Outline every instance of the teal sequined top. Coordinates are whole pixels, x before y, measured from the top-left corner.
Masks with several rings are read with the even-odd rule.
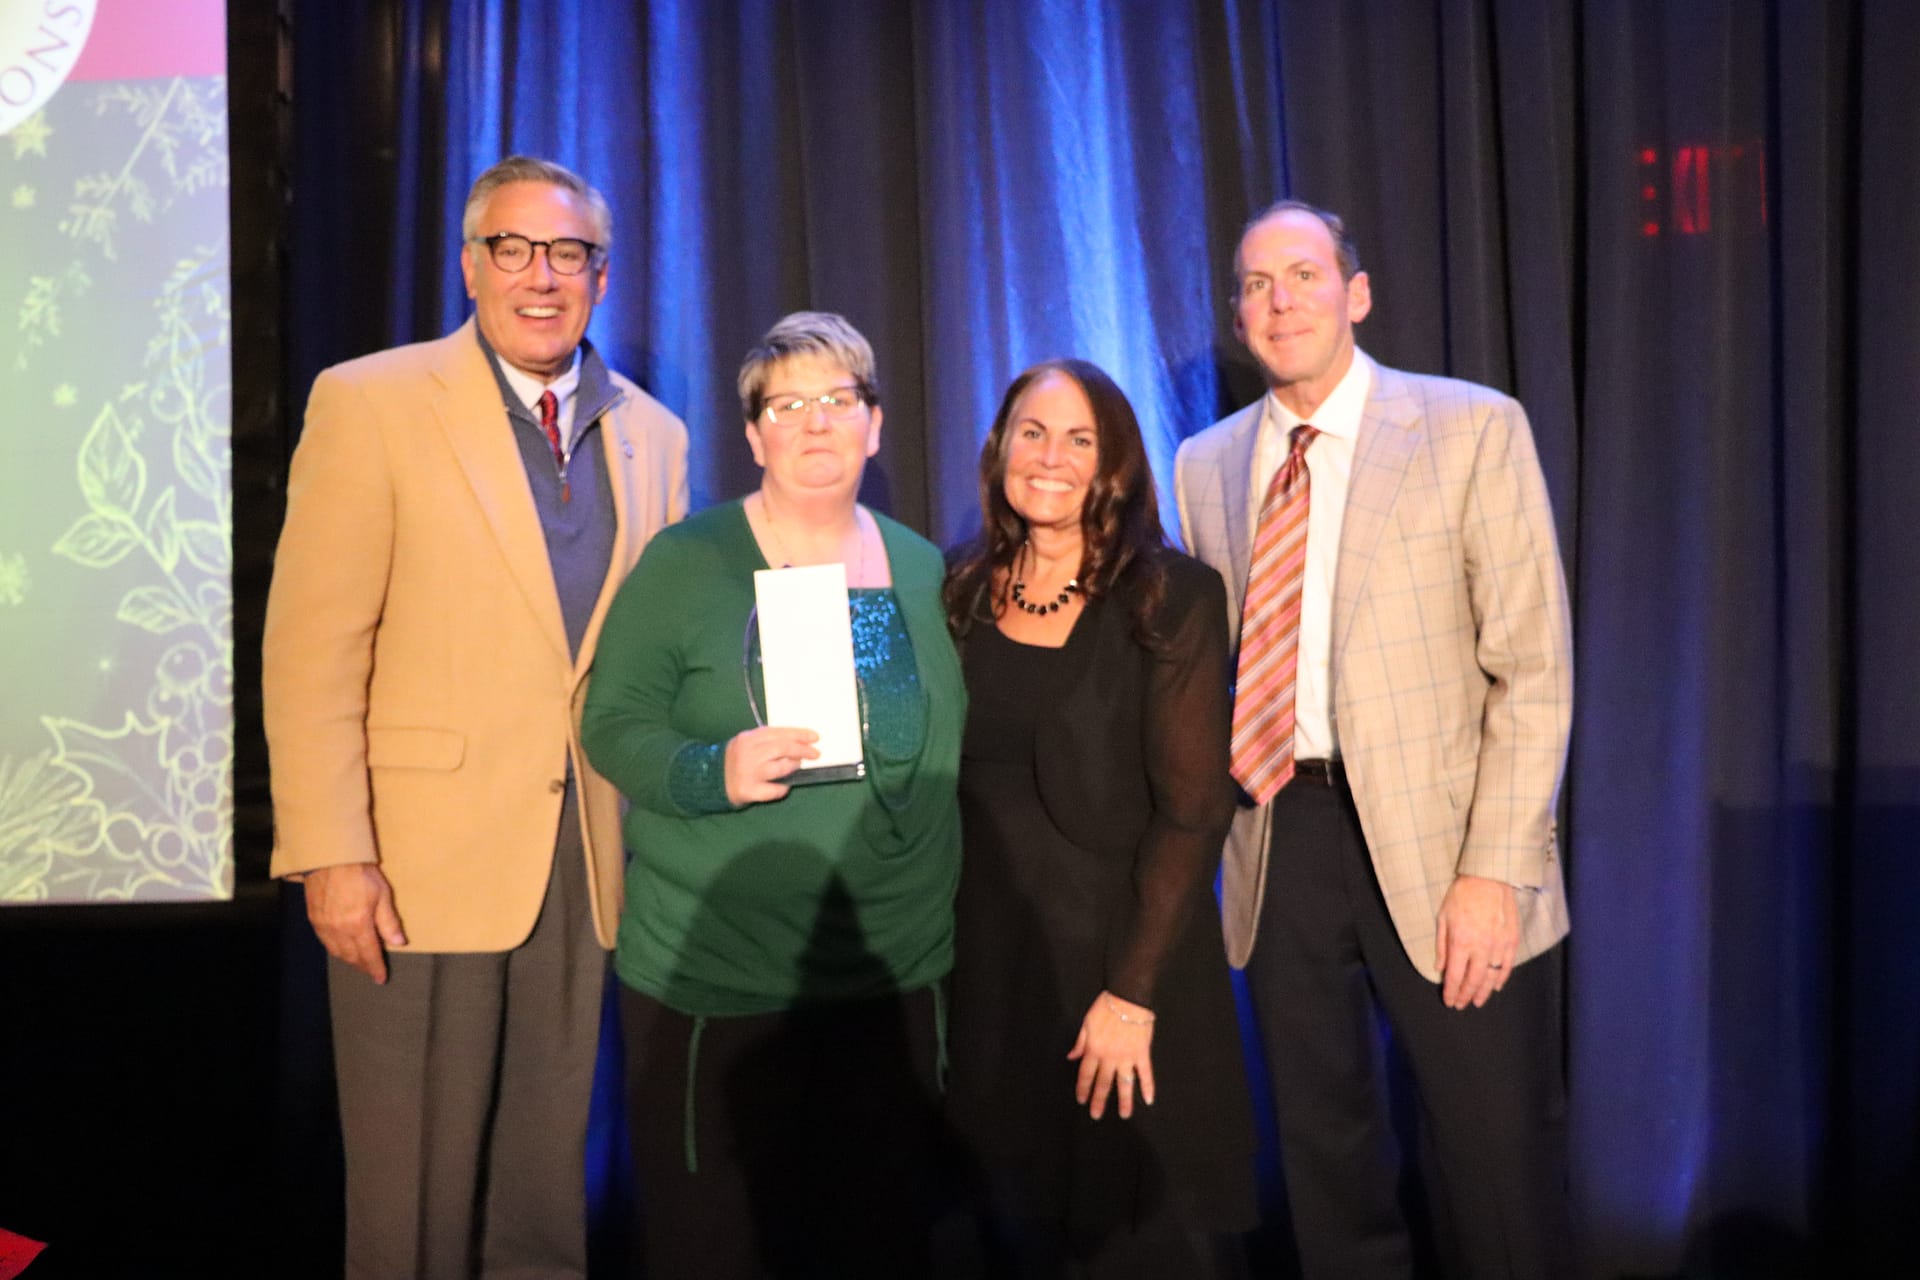
[[[926,709],[910,634],[891,588],[858,588],[849,590],[849,612],[861,706],[862,735],[868,767],[917,757],[926,733]],[[677,752],[670,768],[668,789],[676,805],[688,813],[723,813],[734,808],[725,791],[724,762],[726,743],[690,741]],[[751,683],[755,707],[764,706],[764,689],[750,632],[743,678]],[[885,776],[898,778],[899,770],[888,770]]]
[[[966,696],[939,598],[944,567],[937,549],[897,523],[877,515],[894,586],[849,592],[856,664],[861,688],[865,779],[795,787],[784,800],[734,809],[724,797],[724,743],[757,723],[754,705],[764,706],[754,664],[747,660],[754,571],[767,567],[738,501],[710,509],[655,536],[610,608],[599,642],[583,720],[583,739],[590,762],[632,801],[624,827],[630,862],[615,964],[621,980],[684,1013],[700,1017],[763,1013],[811,1002],[857,999],[923,987],[946,975],[952,960],[952,906],[959,865],[959,823],[955,787]]]

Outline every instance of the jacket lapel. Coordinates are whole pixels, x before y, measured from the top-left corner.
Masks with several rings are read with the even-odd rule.
[[[1359,428],[1342,525],[1333,604],[1332,639],[1334,653],[1341,653],[1381,537],[1408,467],[1421,438],[1418,405],[1399,373],[1376,364],[1373,383]]]
[[[469,321],[443,343],[443,357],[433,372],[440,385],[431,407],[463,470],[512,575],[551,643],[571,666],[571,657],[545,540],[518,448],[495,379]]]
[[[627,434],[626,416],[616,412],[626,393],[615,386],[614,396],[600,415],[600,439],[606,461],[606,471],[615,512],[614,550],[606,579],[582,639],[577,661],[578,671],[583,673],[590,667],[597,645],[597,638],[608,608],[629,570],[637,560],[646,539],[647,521],[641,518],[644,495],[640,490],[643,469],[635,464],[637,446]]]
[[[1237,632],[1247,580],[1250,570],[1251,476],[1259,426],[1262,420],[1266,400],[1264,396],[1240,411],[1229,423],[1226,443],[1214,459],[1221,472],[1224,530],[1232,568],[1226,584],[1229,592],[1229,615]]]

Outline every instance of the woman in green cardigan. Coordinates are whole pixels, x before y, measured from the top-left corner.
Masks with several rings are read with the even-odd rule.
[[[703,512],[655,536],[608,612],[582,723],[587,756],[632,801],[624,830],[631,859],[616,959],[626,1044],[629,1125],[641,1200],[642,1272],[648,1276],[923,1274],[945,1033],[939,984],[952,966],[952,911],[961,849],[955,777],[966,698],[941,603],[942,557],[930,543],[856,502],[865,461],[877,451],[882,418],[870,344],[841,316],[804,312],[784,317],[745,360],[738,379],[747,439],[764,476],[757,492]],[[793,770],[819,754],[808,730],[761,725],[754,573],[765,568],[844,564],[860,697],[865,776],[848,781],[793,786]]]

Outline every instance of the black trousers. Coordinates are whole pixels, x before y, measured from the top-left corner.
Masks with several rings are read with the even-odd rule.
[[[641,1242],[632,1274],[651,1280],[746,1280],[757,1277],[901,1278],[927,1276],[940,1129],[936,1000],[932,991],[807,1007],[772,1014],[694,1019],[623,985],[621,1013],[626,1048],[629,1131],[636,1175]]]
[[[1273,1088],[1294,1230],[1307,1277],[1408,1277],[1414,1267],[1406,1219],[1398,1197],[1399,1155],[1390,1113],[1384,1052],[1377,1026],[1382,1013],[1411,1071],[1428,1159],[1429,1192],[1439,1251],[1449,1274],[1462,1280],[1526,1277],[1557,1280],[1573,1274],[1566,1175],[1563,946],[1517,967],[1505,988],[1480,1009],[1451,1010],[1407,957],[1381,896],[1349,789],[1303,779],[1290,784],[1274,801],[1273,833],[1257,941],[1247,972]]]
[[[417,1278],[532,1280],[586,1276],[585,1144],[607,960],[593,933],[578,824],[572,803],[566,804],[546,897],[530,939],[510,952],[459,954],[391,953],[384,987],[337,960],[329,959],[329,982],[347,1174],[347,1275],[350,1280]]]

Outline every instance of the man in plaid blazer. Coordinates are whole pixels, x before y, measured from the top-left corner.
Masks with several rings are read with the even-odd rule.
[[[1282,201],[1249,223],[1236,255],[1236,332],[1263,368],[1270,394],[1183,443],[1176,464],[1176,498],[1186,547],[1224,575],[1237,638],[1261,503],[1303,425],[1309,496],[1293,697],[1295,774],[1267,803],[1243,805],[1227,841],[1223,874],[1224,927],[1231,961],[1247,969],[1275,1096],[1296,1237],[1308,1276],[1408,1276],[1412,1265],[1377,1029],[1382,1012],[1410,1066],[1432,1155],[1428,1200],[1451,1275],[1482,1277],[1570,1275],[1565,1153],[1561,940],[1569,929],[1554,819],[1571,715],[1571,630],[1553,519],[1526,417],[1517,402],[1483,386],[1385,369],[1357,349],[1352,328],[1371,308],[1369,281],[1339,218],[1299,202]]]

